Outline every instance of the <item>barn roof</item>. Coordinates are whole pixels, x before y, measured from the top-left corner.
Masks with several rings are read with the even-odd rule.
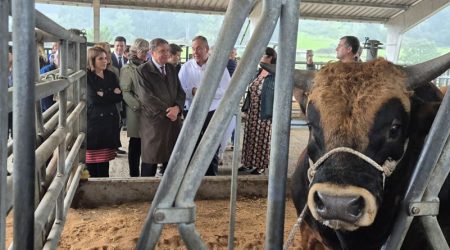
[[[386,23],[392,19],[408,10],[421,2],[427,2],[430,0],[302,0],[300,6],[300,18],[307,19],[348,21]],[[231,0],[100,0],[101,7],[157,10],[196,13],[224,14],[230,1]],[[36,2],[43,3],[88,6],[92,6],[94,0],[37,0]],[[256,0],[254,5],[258,4],[261,0]],[[447,0],[437,0],[447,2]]]

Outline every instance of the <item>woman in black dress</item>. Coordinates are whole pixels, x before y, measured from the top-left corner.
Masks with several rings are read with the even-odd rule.
[[[89,66],[87,74],[87,141],[86,164],[91,177],[109,177],[109,161],[116,157],[116,149],[118,148],[120,139],[117,132],[119,129],[119,114],[115,104],[122,102],[122,94],[117,76],[112,72],[106,69],[107,65],[107,54],[104,49],[97,47],[93,47],[88,50],[88,64]]]

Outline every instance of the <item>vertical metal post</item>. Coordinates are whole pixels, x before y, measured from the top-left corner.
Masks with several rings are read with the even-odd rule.
[[[80,80],[77,80],[72,86],[72,99],[69,101],[73,102],[75,107],[79,104],[80,100],[79,91],[80,84]],[[70,53],[75,56],[75,60],[74,71],[76,72],[81,69],[80,68],[80,43],[78,42],[74,44],[74,53],[76,54]],[[72,128],[72,134],[76,136],[80,133],[80,126],[79,126],[81,118],[79,118],[83,115],[80,115],[77,120],[77,121],[73,123]],[[76,165],[77,167],[79,163],[79,158],[80,152],[76,157],[75,161]]]
[[[59,92],[59,128],[66,128],[67,106],[67,88]],[[68,40],[62,40],[61,42],[59,60],[60,58],[60,78],[67,78],[68,54]],[[58,155],[57,176],[62,176],[65,174],[66,144],[66,140],[62,140],[62,141],[58,147]],[[65,189],[63,189],[59,195],[57,200],[56,209],[56,223],[64,219],[64,201]]]
[[[21,173],[13,175],[14,198],[14,242],[13,240],[14,249],[33,249],[34,245],[34,198],[35,176],[35,155],[36,133],[35,129],[29,129],[35,127],[35,115],[34,111],[35,99],[34,72],[29,70],[34,68],[34,61],[23,55],[35,50],[35,2],[31,0],[14,0],[12,4],[13,30],[13,41],[14,47],[13,60],[15,65],[21,65],[13,68],[14,89],[13,96],[13,108],[14,144],[13,148],[14,154],[14,169],[15,173]]]
[[[0,1],[0,34],[2,34],[0,37],[0,84],[0,108],[0,250],[5,250],[6,235],[6,213],[7,209],[6,205],[7,187],[7,151],[8,129],[8,85],[4,83],[8,82],[8,76],[9,70],[7,61],[8,59],[8,44],[9,36],[4,34],[8,34],[9,3],[9,1]]]
[[[237,186],[238,172],[238,168],[240,163],[241,157],[240,130],[241,132],[241,113],[239,109],[237,109],[235,115],[236,113],[236,123],[234,137],[234,144],[232,166],[232,176],[230,202],[229,230],[228,243],[228,249],[230,250],[234,249],[234,235],[235,231],[236,209]]]
[[[294,73],[299,13],[300,0],[287,0],[285,4],[281,7],[279,49],[276,70],[275,82],[274,107],[272,129],[271,148],[269,168],[268,201],[266,230],[265,249],[282,249],[283,245],[284,220],[285,208],[286,186],[288,162],[291,110],[292,106],[293,78]]]
[[[77,56],[79,59],[79,65],[80,69],[86,69],[87,59],[87,47],[86,43],[81,43],[83,44],[79,44],[79,52]],[[87,78],[86,74],[79,80],[78,87],[78,97],[80,102],[86,102],[86,92]],[[80,115],[78,125],[79,123],[79,132],[87,134],[87,108],[85,107],[82,111]],[[86,143],[86,136],[84,142],[82,146],[79,151],[79,163],[85,163]]]

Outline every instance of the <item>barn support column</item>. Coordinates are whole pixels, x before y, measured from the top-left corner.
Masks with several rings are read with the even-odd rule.
[[[93,20],[94,25],[93,29],[94,37],[94,42],[96,43],[100,41],[100,0],[93,0]]]
[[[388,33],[387,37],[387,41],[385,46],[386,48],[386,59],[394,63],[397,63],[399,56],[400,49],[403,36],[403,34],[401,34],[401,28],[397,26],[387,26]]]

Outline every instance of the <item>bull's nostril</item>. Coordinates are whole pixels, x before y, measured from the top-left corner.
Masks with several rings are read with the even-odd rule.
[[[359,196],[359,197],[352,199],[349,203],[347,209],[347,213],[352,216],[357,217],[359,217],[362,213],[365,206],[365,202],[363,198],[364,197]]]
[[[325,210],[325,206],[324,204],[322,194],[321,196],[320,192],[316,192],[314,195],[314,201],[316,205],[317,210],[319,211],[323,211]]]

